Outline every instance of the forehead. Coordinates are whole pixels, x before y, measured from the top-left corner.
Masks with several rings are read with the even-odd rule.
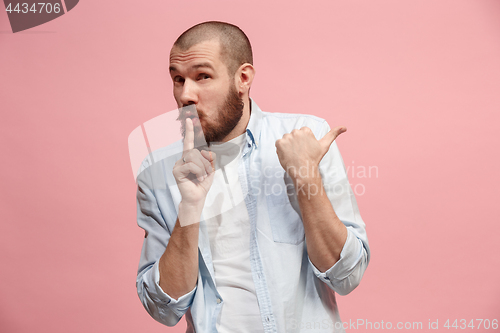
[[[176,70],[189,69],[200,64],[211,64],[216,69],[221,66],[222,63],[220,57],[220,45],[218,41],[214,40],[207,41],[204,41],[194,45],[186,50],[182,50],[178,47],[174,45],[170,53],[170,71]]]

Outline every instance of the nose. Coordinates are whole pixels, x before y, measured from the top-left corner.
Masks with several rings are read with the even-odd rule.
[[[198,103],[198,97],[196,84],[193,80],[186,79],[184,82],[179,98],[179,102],[184,106]]]

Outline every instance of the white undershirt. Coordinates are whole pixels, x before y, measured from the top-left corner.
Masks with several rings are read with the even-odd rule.
[[[215,275],[216,287],[223,300],[221,312],[217,322],[217,330],[222,333],[229,332],[236,332],[255,333],[264,331],[251,272],[249,244],[250,236],[250,223],[249,218],[240,184],[238,178],[238,164],[243,148],[246,143],[246,133],[228,142],[239,146],[239,155],[222,169],[216,170],[214,181],[207,195],[205,207],[213,208],[204,210],[204,216],[212,216],[206,220],[209,237]],[[218,146],[213,149],[217,155]]]

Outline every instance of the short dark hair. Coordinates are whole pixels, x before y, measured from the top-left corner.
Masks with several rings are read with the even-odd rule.
[[[183,32],[175,41],[174,45],[184,51],[199,43],[214,39],[218,39],[220,46],[220,55],[223,62],[228,69],[228,73],[232,76],[241,65],[245,63],[253,64],[253,58],[251,45],[249,39],[240,28],[232,24],[216,21],[208,21],[196,25]]]

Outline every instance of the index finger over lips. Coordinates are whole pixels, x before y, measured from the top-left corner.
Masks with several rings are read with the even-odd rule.
[[[193,124],[191,118],[186,118],[185,129],[185,134],[183,144],[183,155],[188,151],[192,150],[194,147],[194,129]]]

